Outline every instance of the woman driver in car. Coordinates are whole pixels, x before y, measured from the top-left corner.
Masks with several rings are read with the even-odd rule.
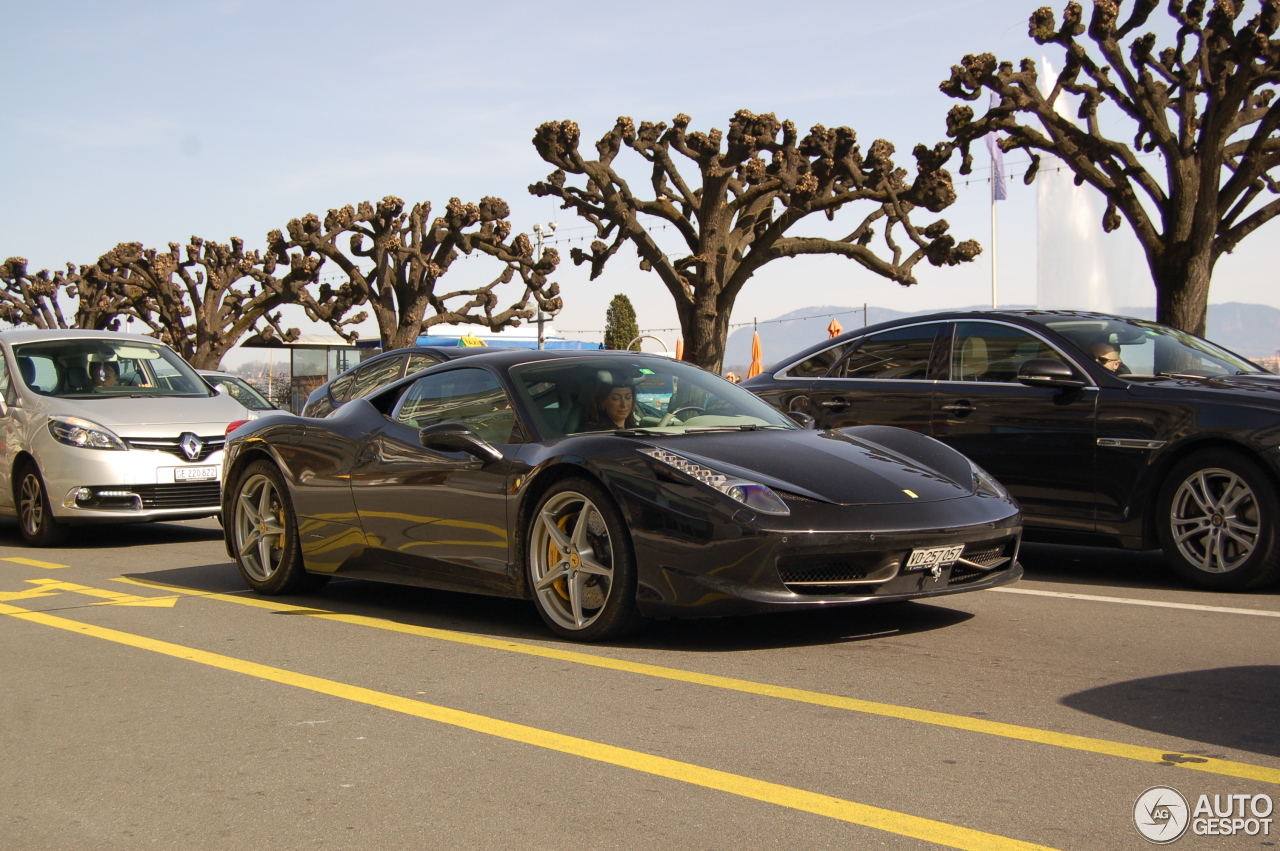
[[[589,430],[609,430],[635,427],[639,424],[635,412],[635,392],[631,382],[620,376],[616,377],[602,369],[599,374],[600,381],[592,392],[586,415],[586,424]]]

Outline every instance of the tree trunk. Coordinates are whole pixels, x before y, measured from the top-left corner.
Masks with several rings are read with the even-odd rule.
[[[722,372],[731,309],[720,309],[715,296],[699,293],[695,305],[683,305],[678,310],[684,342],[683,360],[692,363],[718,375]]]
[[[1157,292],[1157,322],[1204,337],[1206,329],[1207,307],[1213,264],[1208,249],[1198,252],[1179,250],[1183,246],[1178,246],[1173,250],[1167,251],[1158,259],[1148,259]]]

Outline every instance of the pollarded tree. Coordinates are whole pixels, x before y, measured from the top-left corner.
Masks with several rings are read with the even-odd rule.
[[[656,272],[675,301],[685,343],[684,358],[714,372],[721,370],[730,316],[736,297],[753,274],[768,261],[805,254],[831,254],[847,257],[872,272],[904,285],[915,284],[914,267],[925,257],[934,265],[952,265],[972,259],[982,251],[975,241],[955,242],[944,219],[919,228],[909,218],[916,206],[937,213],[951,204],[956,197],[949,173],[941,167],[951,152],[916,146],[917,173],[912,181],[892,162],[893,145],[878,139],[863,153],[852,129],[816,126],[802,139],[791,122],[742,110],[732,117],[728,132],[687,132],[691,119],[681,113],[672,124],[643,122],[638,129],[625,116],[596,143],[597,159],[586,159],[579,150],[580,130],[574,121],[548,122],[538,128],[533,142],[540,155],[557,169],[546,180],[529,187],[534,195],[556,197],[596,227],[597,235],[589,253],[574,249],[574,263],[590,263],[593,280],[624,243],[631,242],[641,258],[641,268]],[[870,208],[844,237],[788,236],[805,217],[821,214],[832,220],[839,210],[858,201]],[[614,161],[625,145],[649,164],[651,197],[641,197],[614,168]],[[667,256],[644,222],[671,224],[682,239],[687,255]],[[700,180],[690,182],[677,164],[677,156],[690,164]],[[884,239],[884,254],[876,253],[871,244],[879,232]],[[581,175],[580,185],[571,185],[568,174]]]
[[[606,326],[604,338],[605,349],[626,350],[629,344],[639,336],[639,331],[634,308],[629,298],[624,294],[616,294],[612,300],[606,312]]]
[[[948,133],[963,151],[962,174],[970,171],[969,145],[994,130],[1003,132],[1002,149],[1025,149],[1033,159],[1026,182],[1033,180],[1041,153],[1053,154],[1074,172],[1077,184],[1088,183],[1104,194],[1108,205],[1101,225],[1110,233],[1127,221],[1143,247],[1157,292],[1157,320],[1197,334],[1204,334],[1210,281],[1216,261],[1280,212],[1280,200],[1263,195],[1277,195],[1276,170],[1280,163],[1280,102],[1274,103],[1275,86],[1280,80],[1280,0],[1263,0],[1259,13],[1243,22],[1244,1],[1170,0],[1166,9],[1178,27],[1172,44],[1157,52],[1154,32],[1136,36],[1125,46],[1125,39],[1147,23],[1159,0],[1138,0],[1122,23],[1120,0],[1096,0],[1087,27],[1080,3],[1068,2],[1059,28],[1049,7],[1040,8],[1030,17],[1030,35],[1039,43],[1063,47],[1066,64],[1047,94],[1042,94],[1034,62],[1024,58],[1018,71],[989,54],[966,56],[940,88],[951,97],[974,101],[990,90],[1000,101],[977,120],[970,106],[954,106],[948,117]],[[1134,141],[1129,145],[1104,132],[1098,108],[1112,104]],[[1075,121],[1061,107],[1063,92],[1081,97]],[[1139,157],[1152,151],[1160,154],[1158,161]]]
[[[314,214],[289,222],[287,239],[276,231],[272,241],[331,261],[346,275],[343,298],[352,303],[369,304],[377,321],[383,349],[411,346],[426,329],[443,323],[479,325],[497,331],[533,317],[539,308],[552,316],[562,308],[558,285],[547,280],[560,261],[555,249],[544,250],[540,259],[535,258],[531,241],[522,233],[510,240],[509,206],[501,199],[485,197],[478,205],[451,199],[443,215],[432,220],[430,203],[419,203],[406,213],[403,201],[389,195],[375,206],[367,202],[330,211],[322,223]],[[486,284],[439,293],[438,283],[460,257],[476,251],[495,260],[499,272]],[[502,308],[494,288],[512,281],[518,273],[525,289],[517,300]],[[338,241],[350,233],[349,249],[344,251]]]
[[[26,258],[13,257],[0,264],[0,320],[17,325],[30,325],[41,329],[72,328],[94,330],[119,330],[121,318],[125,315],[132,301],[120,288],[98,279],[87,280],[75,264],[67,264],[67,273],[44,270],[34,273],[28,270]],[[76,309],[69,321],[64,313],[61,301],[63,297],[75,300]]]
[[[137,320],[158,338],[175,348],[194,368],[216,369],[224,356],[242,337],[264,325],[263,333],[290,341],[299,335],[298,329],[282,329],[278,308],[286,304],[301,304],[314,319],[317,308],[325,319],[323,307],[307,289],[317,278],[323,259],[298,252],[288,256],[288,267],[280,269],[276,252],[245,251],[242,239],[233,237],[228,245],[192,237],[184,252],[177,243],[170,243],[168,252],[146,249],[139,243],[122,243],[79,273],[84,282],[103,290],[120,293],[124,298],[115,311],[118,316]]]

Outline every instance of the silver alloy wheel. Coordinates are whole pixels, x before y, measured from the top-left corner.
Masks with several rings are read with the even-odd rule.
[[[606,524],[598,508],[584,494],[565,490],[547,501],[534,521],[530,545],[531,577],[535,592],[548,616],[565,629],[582,630],[594,623],[603,612],[613,586],[613,544]]]
[[[19,506],[20,517],[24,530],[28,536],[34,536],[39,534],[44,522],[44,502],[41,483],[38,477],[34,472],[28,471],[24,476],[20,487]]]
[[[265,582],[272,578],[280,568],[284,557],[287,529],[283,502],[273,482],[266,475],[258,474],[249,478],[240,486],[236,502],[234,528],[236,548],[242,565],[255,580]]]
[[[1183,557],[1200,570],[1209,573],[1225,573],[1240,567],[1255,550],[1261,534],[1260,511],[1256,495],[1242,477],[1232,471],[1220,468],[1205,468],[1192,473],[1179,487],[1173,498],[1169,519],[1174,543]]]

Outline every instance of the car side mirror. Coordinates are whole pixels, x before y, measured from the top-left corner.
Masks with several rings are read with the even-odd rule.
[[[217,394],[222,395],[229,395],[229,387],[225,384],[217,384],[212,386]]]
[[[422,428],[419,433],[420,442],[423,447],[436,452],[465,452],[484,462],[494,462],[504,459],[502,453],[462,423],[440,423],[435,425]]]
[[[816,427],[816,419],[810,414],[800,411],[788,411],[783,414],[805,429],[811,430]]]
[[[1051,387],[1065,389],[1078,389],[1085,386],[1086,382],[1078,378],[1072,368],[1068,364],[1055,359],[1039,358],[1025,361],[1019,368],[1017,380],[1024,385],[1031,386]]]

